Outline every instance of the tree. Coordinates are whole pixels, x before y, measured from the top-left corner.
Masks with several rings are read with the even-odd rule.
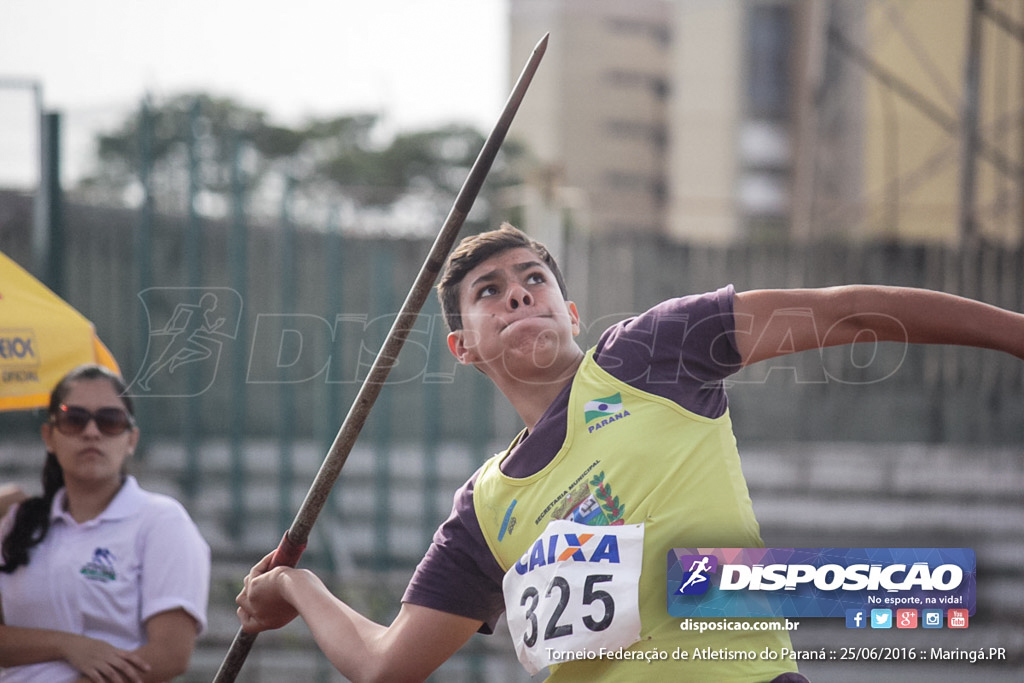
[[[240,169],[249,214],[270,216],[280,204],[282,181],[286,177],[297,220],[314,220],[328,208],[344,208],[346,215],[367,218],[374,215],[378,223],[410,207],[435,214],[423,217],[425,226],[433,228],[444,216],[483,143],[484,135],[470,127],[452,124],[428,130],[402,132],[383,142],[377,140],[381,122],[375,114],[357,114],[311,119],[293,128],[271,123],[266,113],[233,100],[200,93],[174,96],[161,103],[148,103],[110,132],[98,135],[96,172],[81,181],[75,191],[88,201],[126,206],[140,202],[144,194],[139,170],[148,164],[151,199],[157,210],[172,213],[183,212],[191,195],[196,197],[199,212],[214,215],[226,213],[232,202],[232,176]],[[523,154],[520,147],[508,140],[495,164],[480,201],[485,207],[498,189],[518,182],[511,161]]]

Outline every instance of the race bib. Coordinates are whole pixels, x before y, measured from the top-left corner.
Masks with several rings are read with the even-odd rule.
[[[531,676],[547,666],[576,659],[601,657],[603,652],[630,646],[639,640],[641,624],[637,591],[641,572],[644,525],[590,526],[565,520],[551,521],[542,534],[504,577],[503,588],[508,623],[519,660]]]

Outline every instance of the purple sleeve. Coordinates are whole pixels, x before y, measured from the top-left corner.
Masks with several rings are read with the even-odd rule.
[[[483,621],[480,632],[491,633],[498,619],[505,609],[502,588],[503,572],[485,542],[472,505],[472,491],[478,472],[456,493],[452,511],[449,517],[435,532],[432,543],[417,567],[403,597],[403,602],[422,606]]]
[[[603,334],[597,346],[596,357],[599,365],[615,377],[645,391],[670,399],[692,412],[708,417],[717,417],[725,412],[727,401],[722,380],[740,369],[741,359],[735,343],[735,329],[733,313],[734,288],[730,285],[713,292],[670,299],[637,316],[614,325]]]

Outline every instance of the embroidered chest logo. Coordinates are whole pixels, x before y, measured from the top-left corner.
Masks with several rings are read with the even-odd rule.
[[[94,551],[92,559],[79,570],[79,573],[88,579],[106,583],[107,582],[114,581],[117,577],[114,565],[115,557],[109,549],[97,547]]]
[[[629,411],[624,408],[620,392],[611,396],[594,399],[586,402],[584,406],[584,417],[588,433],[592,433],[620,419],[630,415]]]
[[[568,519],[574,522],[594,526],[620,525],[624,524],[625,503],[621,503],[617,495],[613,495],[611,486],[605,479],[605,473],[603,470],[591,478],[582,480],[570,490],[568,494],[552,509],[552,519]]]

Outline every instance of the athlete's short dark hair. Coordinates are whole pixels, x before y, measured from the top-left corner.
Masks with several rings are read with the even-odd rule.
[[[563,297],[568,297],[564,279],[554,258],[543,244],[531,238],[523,232],[506,222],[501,224],[500,228],[466,237],[460,242],[447,259],[437,288],[441,309],[450,332],[462,329],[460,303],[460,285],[467,274],[479,264],[495,255],[511,249],[526,248],[534,252],[550,270],[555,278]]]

